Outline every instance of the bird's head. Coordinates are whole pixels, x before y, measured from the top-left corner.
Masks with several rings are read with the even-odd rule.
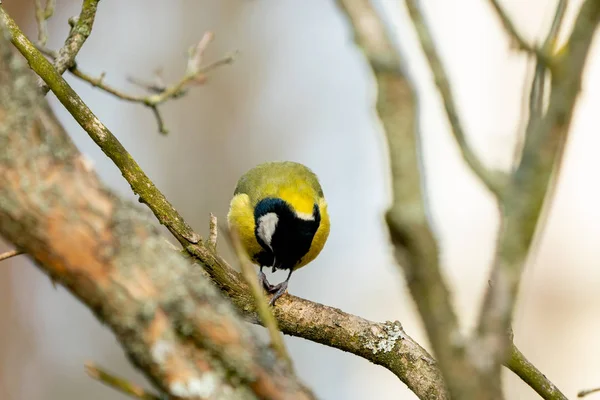
[[[312,202],[311,212],[306,212],[306,201],[298,202],[304,206],[299,212],[294,206],[293,201],[287,201],[280,197],[268,197],[259,201],[254,209],[255,225],[255,234],[257,239],[262,246],[269,249],[273,253],[275,260],[275,267],[287,269],[292,268],[301,262],[303,256],[308,253],[314,236],[321,222],[321,217],[318,204]]]

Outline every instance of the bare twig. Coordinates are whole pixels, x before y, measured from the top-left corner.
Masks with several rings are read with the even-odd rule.
[[[595,388],[593,389],[583,390],[579,392],[578,391],[577,397],[580,398],[587,396],[587,395],[595,393],[600,392],[600,388]]]
[[[23,252],[19,250],[13,250],[2,253],[0,253],[0,261],[2,261],[19,255],[23,254]]]
[[[511,353],[505,365],[518,376],[534,390],[545,400],[568,400],[555,385],[551,382],[513,345],[511,347]]]
[[[61,75],[68,69],[75,65],[75,59],[88,37],[90,36],[93,26],[98,5],[100,0],[83,0],[81,11],[79,16],[75,19],[69,34],[63,46],[58,52],[57,56],[54,62],[54,66]],[[45,94],[49,89],[47,86],[43,88]]]
[[[243,249],[238,233],[233,228],[229,233],[237,256],[239,260],[243,278],[249,287],[255,303],[257,312],[260,317],[261,323],[267,328],[271,341],[271,345],[277,353],[280,358],[288,364],[291,369],[292,361],[289,355],[284,342],[283,337],[279,329],[277,322],[274,317],[262,287],[260,285],[251,261],[248,257]]]
[[[36,19],[38,27],[38,42],[42,47],[47,43],[48,37],[47,23],[45,22],[54,15],[55,4],[55,0],[46,0],[45,6],[42,5],[42,0],[35,0],[35,9]]]
[[[151,393],[141,387],[111,373],[92,363],[86,363],[85,368],[86,373],[92,378],[106,385],[115,389],[124,394],[137,399],[144,400],[162,400],[160,396]]]
[[[166,226],[176,237],[182,237],[192,243],[198,243],[201,239],[183,219],[151,181],[114,135],[99,120],[44,56],[36,49],[6,12],[0,5],[0,20],[7,26],[11,41],[27,60],[34,71],[46,82],[62,103],[75,119],[100,147],[111,160],[118,166],[140,200],[149,206],[162,224]]]
[[[525,132],[530,132],[534,129],[534,125],[540,123],[544,108],[544,103],[546,99],[546,84],[547,68],[543,60],[536,59],[534,76],[532,82],[529,97],[529,115],[527,125]],[[559,0],[557,6],[553,20],[548,33],[541,49],[547,54],[552,54],[568,4],[568,0]],[[527,137],[531,138],[531,134]]]
[[[208,243],[209,247],[214,250],[215,252],[217,248],[218,228],[218,224],[217,217],[213,214],[211,212],[210,216],[209,225],[209,236]]]
[[[470,168],[497,198],[501,198],[504,185],[507,177],[499,171],[492,172],[482,163],[469,144],[461,123],[459,115],[452,93],[449,80],[437,51],[430,31],[420,9],[420,0],[405,0],[406,5],[410,16],[412,20],[422,48],[429,63],[430,68],[433,74],[435,83],[442,97],[447,116],[451,126],[454,137],[460,149],[463,158]]]
[[[104,72],[97,78],[82,71],[77,65],[73,64],[69,70],[73,75],[110,94],[122,100],[142,104],[150,108],[157,122],[159,132],[166,135],[168,132],[158,106],[168,100],[180,98],[186,94],[189,86],[193,84],[199,85],[206,82],[208,73],[220,67],[235,62],[235,52],[205,66],[201,66],[202,56],[213,36],[210,32],[205,34],[202,40],[190,50],[185,75],[169,87],[162,82],[146,83],[136,78],[128,77],[129,81],[143,88],[153,94],[141,96],[132,95],[108,85],[104,79],[106,75]],[[51,58],[57,58],[56,53],[42,46],[36,46],[39,51]]]
[[[510,344],[505,333],[510,324],[521,277],[536,231],[540,229],[543,212],[547,207],[546,203],[551,197],[552,190],[560,172],[560,163],[577,99],[581,86],[583,73],[593,36],[600,22],[600,6],[597,0],[585,0],[576,19],[573,30],[568,40],[566,54],[556,58],[551,75],[550,95],[548,109],[538,124],[532,124],[527,133],[521,161],[507,188],[502,217],[504,224],[498,240],[498,248],[492,272],[491,280],[493,284],[487,291],[479,319],[479,343],[487,343],[479,350],[479,356],[485,359],[504,361],[508,356],[507,351]]]
[[[548,54],[539,49],[533,45],[529,44],[525,38],[518,31],[511,19],[501,6],[498,0],[489,0],[504,28],[513,42],[516,43],[517,49],[527,52],[548,64],[549,64]]]

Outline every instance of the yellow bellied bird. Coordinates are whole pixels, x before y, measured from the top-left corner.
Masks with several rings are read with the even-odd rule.
[[[265,290],[273,295],[269,303],[271,306],[287,289],[292,272],[314,260],[324,247],[330,231],[330,224],[326,201],[317,176],[307,167],[299,163],[287,162],[270,162],[258,165],[244,174],[238,181],[227,217],[230,229],[236,229],[244,249],[252,261],[261,267],[257,277]],[[281,270],[289,271],[286,280],[276,285],[270,285],[263,271],[265,267],[271,267],[272,271]]]

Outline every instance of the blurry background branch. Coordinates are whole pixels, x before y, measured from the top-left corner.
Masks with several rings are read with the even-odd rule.
[[[162,400],[160,396],[155,395],[140,387],[126,380],[116,376],[101,368],[91,363],[87,363],[85,366],[85,371],[91,378],[95,379],[104,384],[111,387],[124,394],[131,397],[142,400]]]
[[[506,335],[511,325],[512,316],[518,293],[520,280],[536,233],[543,228],[543,212],[547,211],[558,176],[576,101],[582,84],[583,73],[593,36],[600,21],[600,2],[596,0],[586,0],[581,7],[566,45],[566,53],[551,57],[551,79],[548,109],[540,116],[538,121],[528,124],[520,163],[512,175],[504,196],[501,213],[501,226],[496,257],[491,274],[491,285],[486,294],[480,315],[479,330],[479,355],[492,362],[491,366],[498,365],[509,357],[510,338]],[[545,48],[549,48],[558,31],[564,4],[559,4],[554,23],[550,30]],[[543,96],[543,90],[537,95]]]
[[[468,142],[452,92],[450,82],[437,51],[434,41],[420,8],[420,2],[417,0],[406,0],[405,2],[411,19],[418,35],[421,47],[428,61],[436,84],[442,98],[448,119],[450,123],[455,140],[459,147],[463,158],[470,168],[486,186],[498,199],[502,197],[502,192],[506,179],[505,174],[499,171],[491,171],[486,167],[475,153]]]
[[[454,356],[454,336],[458,334],[458,322],[451,305],[447,286],[440,272],[437,245],[427,219],[421,188],[416,131],[416,109],[413,89],[402,72],[400,60],[383,23],[368,0],[346,0],[337,2],[347,15],[353,29],[355,42],[363,50],[375,76],[378,90],[377,109],[387,137],[390,154],[393,191],[393,204],[387,214],[388,224],[397,259],[405,274],[407,283],[424,323],[436,357],[453,398],[465,398],[462,393],[474,390],[471,385],[479,382],[473,378],[473,371],[461,358]],[[479,393],[483,396],[485,389],[480,387]]]
[[[593,389],[583,390],[578,393],[577,396],[580,398],[582,398],[588,395],[595,393],[600,392],[600,388],[595,388]]]
[[[387,138],[390,154],[393,194],[393,202],[387,214],[388,225],[397,260],[404,272],[407,283],[418,309],[452,398],[461,399],[500,399],[500,378],[481,380],[476,369],[466,356],[457,318],[451,303],[448,287],[440,269],[438,245],[430,226],[422,190],[424,186],[420,165],[416,101],[414,91],[404,74],[398,52],[389,38],[386,27],[368,0],[342,0],[338,2],[352,24],[356,43],[363,51],[374,73],[378,88],[377,109]],[[446,84],[440,85],[456,138],[460,139],[461,149],[468,160],[478,166],[480,173],[483,168],[468,147]],[[430,50],[429,58],[436,69],[436,78],[443,77],[441,67]],[[422,39],[431,40],[421,23],[420,30]],[[422,22],[417,16],[417,10],[413,10],[413,19],[417,19],[417,25]],[[424,48],[432,49],[429,42]]]
[[[0,261],[1,261],[14,257],[18,255],[23,254],[23,252],[19,250],[12,250],[2,253],[0,253]]]
[[[46,44],[48,37],[47,23],[46,22],[54,13],[55,4],[55,0],[46,0],[46,3],[43,7],[42,0],[35,0],[36,19],[38,27],[38,42],[42,47]]]
[[[121,100],[141,104],[150,108],[156,119],[159,132],[165,135],[169,132],[158,107],[166,101],[183,97],[191,85],[201,85],[206,82],[208,73],[218,68],[234,62],[236,53],[233,53],[204,66],[202,62],[204,53],[214,36],[212,32],[206,32],[201,40],[189,50],[186,70],[183,76],[170,86],[163,82],[162,78],[157,72],[154,83],[143,82],[136,78],[130,78],[131,82],[141,87],[151,94],[147,95],[132,95],[105,83],[106,74],[102,73],[99,77],[94,77],[82,71],[74,61],[69,69],[73,75],[110,94]],[[36,46],[40,52],[53,60],[57,60],[59,56],[56,52],[41,46]]]

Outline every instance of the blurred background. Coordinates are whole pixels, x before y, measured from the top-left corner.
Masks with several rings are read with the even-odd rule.
[[[170,135],[160,135],[151,112],[143,106],[125,103],[64,74],[95,113],[111,129],[169,199],[198,232],[206,235],[210,211],[224,221],[237,178],[253,165],[269,160],[292,160],[305,163],[318,174],[328,200],[332,223],[330,238],[319,258],[293,278],[289,292],[377,321],[400,320],[409,335],[428,346],[421,324],[391,252],[382,215],[389,203],[387,148],[373,110],[374,86],[367,64],[354,46],[347,22],[333,1],[193,0],[102,0],[92,34],[77,59],[81,69],[95,75],[106,72],[106,82],[129,92],[140,91],[125,80],[128,75],[150,80],[158,67],[170,83],[184,72],[187,48],[212,29],[216,38],[204,57],[208,63],[236,49],[241,53],[235,63],[210,74],[208,83],[161,107]],[[524,276],[514,327],[516,344],[571,399],[579,389],[600,386],[600,247],[600,189],[597,176],[600,167],[597,107],[600,98],[600,62],[597,44],[590,55],[583,90],[573,125],[559,188],[548,224]],[[0,400],[118,400],[124,396],[86,377],[82,364],[91,360],[118,374],[145,385],[144,378],[129,365],[112,334],[64,289],[56,287],[22,255],[0,264]],[[378,5],[393,29],[419,93],[428,193],[435,230],[441,242],[443,264],[464,329],[472,327],[487,279],[498,221],[492,199],[466,168],[451,137],[443,109],[401,1],[380,1]],[[524,107],[523,91],[529,63],[523,55],[510,50],[508,40],[485,0],[431,0],[422,2],[449,74],[469,140],[488,165],[504,169],[509,166]],[[301,377],[323,399],[416,399],[393,374],[360,358],[301,339],[285,337]],[[50,94],[50,103],[82,152],[87,154],[106,183],[123,195],[133,199],[126,180]],[[542,37],[553,17],[555,0],[502,1],[522,32],[532,40]],[[67,18],[79,13],[81,1],[59,0],[49,27],[49,47],[60,48],[68,32]],[[32,1],[4,0],[5,7],[34,39],[37,34]],[[538,399],[534,392],[507,371],[504,376],[508,399]],[[581,1],[571,1],[566,28],[570,27]],[[220,242],[221,248],[231,260],[226,242]],[[12,248],[2,241],[0,251]]]

